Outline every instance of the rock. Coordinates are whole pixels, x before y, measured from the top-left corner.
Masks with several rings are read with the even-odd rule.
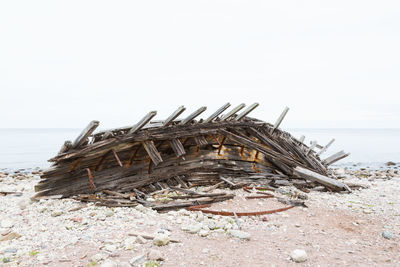
[[[111,260],[107,260],[102,264],[99,266],[104,267],[118,267],[118,264],[115,262]]]
[[[393,237],[393,235],[390,231],[386,230],[382,232],[382,236],[387,239],[392,239]]]
[[[17,248],[11,247],[9,249],[8,247],[5,251],[5,253],[15,253],[19,250]]]
[[[136,241],[136,237],[129,237],[125,239],[124,242],[124,249],[126,250],[130,250],[134,249],[134,248]]]
[[[102,254],[96,254],[91,257],[91,261],[96,262],[98,262],[106,258],[108,256],[106,256]]]
[[[8,219],[3,219],[5,220],[2,220],[0,225],[1,225],[2,228],[12,228],[14,226],[14,222],[12,220]]]
[[[28,204],[28,201],[26,200],[20,200],[19,202],[18,200],[18,205],[21,210],[27,209],[26,208]]]
[[[229,231],[230,235],[231,235],[237,238],[244,240],[250,240],[251,236],[250,233],[244,231],[238,230],[231,230]]]
[[[55,211],[51,213],[52,218],[53,217],[57,217],[63,214],[63,211]]]
[[[158,233],[154,236],[153,243],[158,246],[163,246],[168,244],[170,240],[169,239],[168,235],[160,233]]]
[[[155,261],[161,260],[159,261],[164,260],[164,259],[160,251],[159,250],[152,249],[147,253],[149,254],[147,256],[149,260],[157,260]]]
[[[203,229],[199,231],[199,235],[202,237],[204,237],[208,236],[209,232],[209,231]]]
[[[109,244],[104,247],[106,251],[111,252],[115,252],[113,251],[117,250],[117,246],[112,244]]]
[[[110,217],[114,215],[114,212],[112,210],[108,210],[105,212],[105,216],[108,217]]]
[[[217,227],[214,221],[210,221],[208,224],[208,228],[211,230],[213,230],[217,228]]]
[[[146,242],[146,238],[145,240],[142,236],[138,235],[135,240],[137,242],[135,243],[141,244],[145,244]]]
[[[389,161],[388,163],[387,161],[385,165],[388,166],[394,166],[397,164],[395,162]]]
[[[131,266],[138,266],[142,264],[145,260],[145,255],[140,255],[133,257],[129,262]]]
[[[197,233],[202,229],[202,225],[200,224],[196,224],[194,225],[190,225],[187,229],[188,232],[192,234],[196,234]]]
[[[305,250],[297,249],[296,249],[291,252],[290,257],[293,261],[298,263],[307,261],[307,254]]]
[[[365,209],[362,211],[366,214],[371,214],[373,211],[370,209]]]
[[[20,234],[13,232],[11,232],[7,234],[1,237],[0,236],[0,241],[4,241],[16,239],[20,238],[21,236]]]

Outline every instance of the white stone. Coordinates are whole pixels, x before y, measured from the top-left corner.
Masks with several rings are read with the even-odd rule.
[[[209,232],[209,231],[203,229],[201,230],[200,230],[199,234],[201,237],[205,237],[208,236]]]
[[[244,231],[238,230],[231,230],[229,231],[230,235],[231,235],[237,238],[244,240],[250,240],[251,236],[250,233]]]
[[[52,218],[53,217],[57,217],[63,214],[63,211],[55,211],[51,213]]]
[[[102,254],[96,254],[91,257],[91,261],[96,262],[98,262],[106,258],[106,256]]]
[[[197,233],[202,229],[202,225],[200,224],[196,224],[194,225],[190,225],[187,229],[188,232],[192,234],[196,234]]]
[[[153,243],[158,246],[163,246],[168,244],[170,240],[169,239],[168,235],[160,233],[159,233],[154,236]]]
[[[305,250],[297,249],[296,249],[291,252],[290,257],[293,261],[298,263],[307,261],[307,254]]]
[[[106,260],[105,262],[101,264],[101,267],[118,267],[118,264],[115,262],[111,260]]]
[[[8,219],[5,219],[1,221],[1,227],[4,228],[10,228],[14,226],[14,222],[12,220]]]
[[[117,250],[117,246],[112,244],[109,244],[105,246],[105,250],[109,252],[113,252]]]
[[[146,241],[142,236],[138,235],[135,240],[137,242],[135,243],[141,244],[145,244],[146,242]]]
[[[134,247],[136,241],[136,237],[129,237],[125,239],[124,242],[124,249],[127,250],[132,250]]]
[[[131,266],[138,266],[145,261],[145,255],[139,255],[134,257],[129,261],[129,262]]]

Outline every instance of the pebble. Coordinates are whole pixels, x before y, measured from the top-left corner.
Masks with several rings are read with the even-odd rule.
[[[114,212],[112,210],[108,210],[105,212],[105,216],[108,217],[110,217],[114,215]]]
[[[151,249],[148,253],[148,259],[151,260],[157,260],[155,261],[161,260],[159,261],[164,260],[164,259],[160,251],[159,250]]]
[[[237,238],[244,240],[250,240],[251,236],[251,234],[247,232],[239,230],[231,230],[230,229],[229,234]]]
[[[129,261],[130,265],[135,266],[137,266],[144,262],[145,258],[145,255],[139,255],[134,257]]]
[[[201,230],[200,230],[199,234],[201,237],[205,237],[209,235],[209,231],[203,229]]]
[[[382,236],[387,239],[392,239],[393,237],[393,235],[390,231],[386,230],[382,232]]]
[[[1,224],[0,224],[2,228],[10,228],[14,226],[14,222],[11,220],[9,219],[5,219],[1,221]]]
[[[169,239],[169,238],[167,234],[165,234],[159,233],[155,235],[153,240],[153,244],[157,245],[158,246],[163,246],[168,244],[170,240]]]
[[[299,263],[307,261],[307,254],[305,250],[297,249],[296,249],[291,252],[290,257],[293,261]]]
[[[124,249],[126,250],[130,250],[134,249],[134,248],[136,241],[136,237],[129,237],[125,239],[124,242]]]
[[[118,267],[118,264],[115,262],[111,260],[107,260],[99,266],[104,267]]]
[[[141,244],[145,244],[146,242],[146,238],[145,240],[142,236],[138,235],[135,240],[137,242],[135,243]]]
[[[115,252],[113,251],[117,250],[117,246],[112,244],[109,244],[104,247],[106,251],[111,252]]]
[[[91,261],[96,262],[98,262],[106,258],[107,257],[103,254],[96,254],[91,257]]]
[[[196,224],[194,225],[190,225],[187,229],[188,232],[192,234],[196,234],[197,233],[202,229],[202,225],[200,224]]]
[[[51,213],[52,218],[53,217],[57,217],[63,214],[63,211],[55,211]]]

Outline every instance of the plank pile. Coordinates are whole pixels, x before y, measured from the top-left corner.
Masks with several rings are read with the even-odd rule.
[[[246,116],[259,105],[251,105],[242,111],[246,105],[242,104],[223,115],[231,104],[227,103],[206,119],[195,120],[207,107],[202,107],[183,119],[177,119],[186,110],[182,105],[166,119],[161,121],[151,121],[156,114],[155,110],[149,113],[133,126],[114,129],[93,133],[100,122],[92,121],[82,132],[74,142],[66,141],[57,155],[49,160],[53,165],[43,173],[41,182],[34,188],[37,192],[35,198],[52,197],[72,197],[85,201],[110,206],[134,206],[141,203],[160,210],[201,205],[233,198],[233,194],[219,193],[200,193],[190,188],[199,186],[239,188],[249,184],[277,187],[281,185],[293,185],[303,190],[321,185],[332,191],[348,190],[347,185],[328,177],[327,166],[347,156],[345,152],[339,152],[324,160],[319,157],[331,145],[332,141],[325,146],[321,146],[314,142],[309,146],[303,143],[304,137],[296,139],[287,132],[280,130],[279,126],[288,111],[287,107],[274,125]],[[147,200],[153,195],[168,192],[163,203],[153,203]]]

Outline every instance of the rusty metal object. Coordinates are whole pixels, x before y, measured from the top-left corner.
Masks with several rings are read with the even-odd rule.
[[[205,205],[192,206],[185,209],[192,211],[201,211],[201,212],[215,215],[228,216],[235,216],[235,212],[238,217],[247,216],[257,216],[269,214],[276,213],[288,210],[294,207],[295,206],[290,206],[282,208],[270,210],[251,212],[239,212],[219,211],[205,209],[211,207],[210,203]]]
[[[87,173],[88,175],[90,186],[92,189],[96,189],[96,187],[93,181],[93,177],[90,169],[88,168],[86,168]]]

